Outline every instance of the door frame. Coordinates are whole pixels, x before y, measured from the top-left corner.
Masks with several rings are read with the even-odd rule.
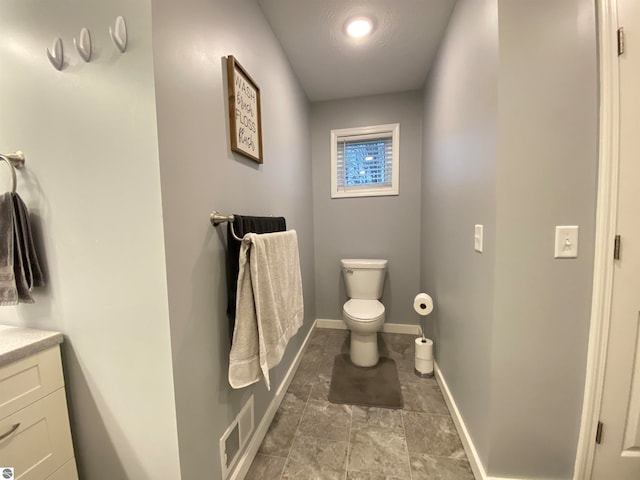
[[[602,401],[607,351],[611,318],[614,261],[613,257],[614,239],[616,234],[619,156],[619,69],[617,51],[617,35],[618,25],[617,0],[596,0],[598,36],[599,72],[599,152],[594,269],[591,315],[582,416],[574,472],[574,480],[587,480],[591,478],[596,446],[595,439]]]

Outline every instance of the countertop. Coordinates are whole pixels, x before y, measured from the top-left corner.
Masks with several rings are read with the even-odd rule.
[[[64,339],[62,334],[58,332],[41,330],[26,328],[0,325],[0,367],[13,362],[27,357],[62,343]]]

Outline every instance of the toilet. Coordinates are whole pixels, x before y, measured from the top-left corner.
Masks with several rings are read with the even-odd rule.
[[[353,364],[363,367],[369,367],[377,364],[379,357],[377,338],[377,332],[381,329],[385,319],[385,307],[379,300],[382,295],[387,263],[385,259],[342,259],[341,262],[348,300],[343,306],[343,318],[348,328],[351,332],[350,357]]]

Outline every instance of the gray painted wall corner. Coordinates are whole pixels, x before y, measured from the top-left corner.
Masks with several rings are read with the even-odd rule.
[[[580,419],[591,291],[597,155],[597,81],[594,7],[590,1],[550,2],[545,6],[508,2],[462,2],[458,3],[425,92],[425,122],[422,231],[423,245],[421,279],[424,289],[433,291],[438,306],[432,332],[436,340],[436,356],[489,476],[571,478]],[[553,226],[563,224],[580,224],[581,255],[576,261],[561,262],[553,259]],[[467,253],[472,247],[473,223],[485,223],[485,251],[481,255]],[[468,78],[474,78],[474,96],[464,97]],[[462,172],[459,166],[482,158],[486,161]]]
[[[598,147],[598,84],[595,6],[590,0],[577,0],[572,2],[539,2],[535,5],[500,1],[500,137],[497,193],[499,254],[496,263],[496,290],[493,369],[495,381],[492,420],[492,452],[488,470],[493,474],[543,475],[554,478],[572,478],[582,405],[592,291]],[[555,225],[580,225],[580,256],[574,260],[565,261],[552,258]]]
[[[401,93],[313,103],[311,111],[311,142],[312,146],[316,290],[316,307],[319,318],[342,319],[342,306],[347,299],[340,266],[340,258],[387,258],[389,262],[382,301],[386,309],[386,322],[416,324],[419,318],[412,308],[413,298],[419,290],[420,183],[422,123],[422,97],[420,92]],[[331,199],[330,194],[330,133],[332,129],[384,124],[400,122],[400,192],[398,196]]]
[[[1,2],[0,21],[4,44],[18,41],[19,49],[0,48],[0,60],[7,74],[0,77],[0,101],[4,111],[15,112],[0,118],[0,151],[24,150],[27,167],[19,173],[18,190],[28,206],[47,285],[34,290],[35,304],[1,308],[2,323],[63,332],[66,340],[62,346],[66,388],[76,457],[80,478],[128,478],[147,479],[180,476],[164,256],[151,38],[151,2],[57,0],[46,4],[18,1]],[[130,49],[123,55],[115,51],[106,27],[119,15],[125,15],[130,29]],[[91,62],[86,64],[77,55],[70,40],[78,35],[80,27],[88,27],[96,47]],[[48,62],[43,50],[58,35],[65,41],[65,66],[58,72]]]
[[[435,354],[440,368],[457,403],[482,462],[486,464],[490,448],[489,437],[492,376],[491,369],[493,317],[496,207],[495,198],[498,130],[498,60],[497,1],[458,1],[451,18],[448,29],[428,78],[424,93],[424,136],[423,149],[421,235],[421,284],[423,289],[432,295],[436,306],[427,330],[435,341]],[[474,224],[484,224],[484,251],[480,254],[473,251]]]
[[[153,6],[153,37],[164,229],[178,432],[183,479],[195,479],[218,476],[220,471],[218,443],[220,437],[251,395],[255,395],[255,422],[259,424],[315,318],[313,215],[308,101],[256,2],[213,2],[190,0],[186,4],[156,1]],[[305,323],[291,340],[281,364],[271,370],[271,392],[261,383],[234,391],[227,382],[230,335],[226,313],[226,227],[213,228],[209,222],[209,215],[214,209],[227,214],[282,215],[298,234],[305,303]],[[226,75],[226,56],[232,54],[261,88],[264,161],[261,165],[230,151]]]

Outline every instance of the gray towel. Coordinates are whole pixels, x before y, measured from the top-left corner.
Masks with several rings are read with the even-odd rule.
[[[18,194],[16,192],[13,196],[14,206],[14,216],[15,214],[16,206],[19,211],[20,228],[23,238],[23,245],[25,246],[26,256],[28,260],[31,274],[31,278],[30,282],[32,287],[37,287],[42,286],[45,284],[42,270],[40,266],[36,250],[32,233],[30,216],[26,205]]]
[[[264,234],[249,233],[244,238],[240,254],[240,267],[238,281],[236,316],[236,323],[231,351],[228,380],[232,388],[242,388],[263,379],[270,390],[269,369],[280,363],[289,339],[297,332],[303,321],[304,315],[302,285],[298,250],[297,235],[294,229],[290,231]]]
[[[5,193],[0,196],[0,306],[18,305],[18,296],[14,274],[14,221],[12,193]]]
[[[236,299],[239,269],[239,255],[241,247],[241,241],[236,240],[231,233],[234,232],[239,238],[243,238],[245,234],[250,233],[264,234],[282,231],[286,231],[286,221],[284,217],[267,217],[249,216],[234,214],[234,222],[228,222],[227,229],[227,238],[228,250],[227,257],[228,261],[227,270],[227,291],[228,299],[227,312],[229,320],[229,331],[233,333],[235,326],[235,319]]]
[[[14,210],[14,271],[20,302],[31,303],[35,302],[30,294],[34,286],[41,286],[44,284],[42,272],[39,263],[34,245],[30,223],[29,213],[26,206],[18,194],[14,193],[12,197]]]

